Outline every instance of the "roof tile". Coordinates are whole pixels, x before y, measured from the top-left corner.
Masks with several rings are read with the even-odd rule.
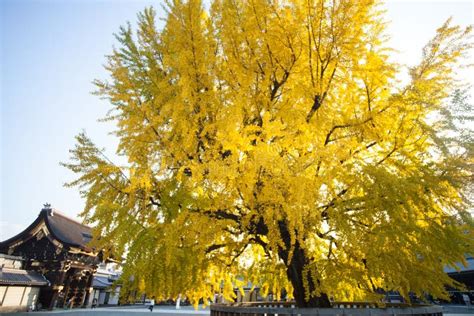
[[[24,270],[14,269],[0,268],[0,285],[34,285],[39,286],[48,285],[48,281],[40,274],[34,271],[28,271]]]

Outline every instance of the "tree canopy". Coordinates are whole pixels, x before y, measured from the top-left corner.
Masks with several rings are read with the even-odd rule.
[[[108,80],[96,80],[97,94],[111,101],[107,119],[116,122],[119,145],[115,153],[125,158],[126,164],[113,163],[84,133],[79,134],[69,162],[63,164],[79,176],[67,185],[79,187],[86,202],[83,218],[95,226],[95,245],[114,257],[126,256],[123,285],[159,298],[175,297],[181,292],[193,301],[212,299],[217,292],[231,301],[235,296],[233,289],[249,282],[278,297],[283,288],[301,306],[329,306],[329,300],[378,299],[378,290],[397,290],[408,299],[408,292],[444,297],[444,285],[457,285],[442,270],[447,265],[455,265],[474,249],[468,186],[472,176],[472,153],[440,135],[450,118],[447,97],[458,87],[455,69],[470,50],[469,31],[445,22],[423,49],[421,63],[409,69],[410,81],[404,85],[395,78],[403,66],[391,62],[381,4],[371,0],[287,0],[214,0],[207,11],[199,0],[176,0],[167,2],[163,29],[156,28],[156,12],[150,7],[139,13],[136,31],[128,24],[116,36],[119,44],[107,58]]]

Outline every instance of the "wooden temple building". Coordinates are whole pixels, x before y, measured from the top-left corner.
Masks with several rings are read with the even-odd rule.
[[[6,241],[0,242],[0,253],[23,258],[25,270],[40,272],[49,282],[49,286],[43,286],[39,292],[38,303],[43,309],[51,309],[55,307],[62,307],[67,304],[73,307],[83,307],[91,304],[93,277],[101,260],[100,255],[87,245],[91,238],[91,228],[73,220],[52,209],[47,203],[34,222],[22,232]]]

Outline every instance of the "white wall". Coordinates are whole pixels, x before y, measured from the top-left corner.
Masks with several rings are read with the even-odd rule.
[[[36,305],[39,294],[40,288],[36,287],[28,287],[25,292],[24,297],[23,295],[23,300],[21,305],[24,306],[30,307],[33,305],[37,306]]]
[[[0,300],[3,299],[3,302],[0,301],[0,307],[31,307],[32,305],[36,305],[37,299],[39,294],[40,288],[36,287],[14,286],[0,286]]]
[[[26,287],[22,286],[9,286],[6,290],[6,294],[2,304],[2,306],[21,306],[21,301],[23,293]]]
[[[110,305],[117,305],[119,300],[120,288],[121,287],[117,287],[114,292],[111,292],[110,295],[108,303]]]
[[[101,291],[99,294],[98,304],[100,305],[104,304],[105,296],[106,292],[105,291]]]
[[[0,286],[0,307],[2,304],[2,300],[4,296],[5,292],[7,288],[7,286]]]

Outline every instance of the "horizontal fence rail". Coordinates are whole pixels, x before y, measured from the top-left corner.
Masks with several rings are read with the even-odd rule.
[[[370,302],[332,302],[333,308],[297,308],[294,302],[248,302],[244,303],[235,303],[230,305],[224,304],[214,304],[210,306],[211,316],[297,316],[310,315],[333,316],[386,316],[397,315],[438,316],[442,316],[442,307],[438,306],[424,305],[414,305],[391,303],[387,303],[383,305]]]

